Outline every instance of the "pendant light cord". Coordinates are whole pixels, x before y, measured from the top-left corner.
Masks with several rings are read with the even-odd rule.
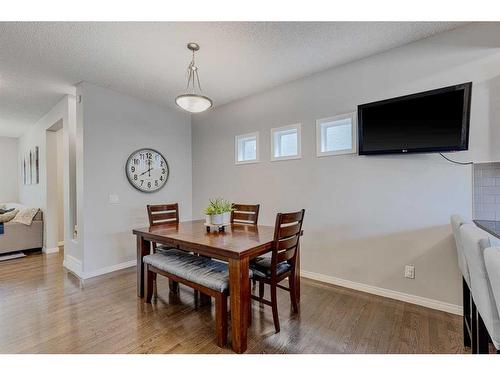
[[[443,158],[452,163],[460,165],[470,165],[475,164],[472,162],[461,162],[453,160],[447,157],[441,153],[439,153]]]

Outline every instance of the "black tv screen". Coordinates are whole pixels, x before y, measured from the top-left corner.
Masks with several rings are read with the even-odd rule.
[[[359,155],[399,153],[460,151],[468,149],[470,105],[472,82],[462,84],[419,93],[371,103],[358,106],[358,127]]]

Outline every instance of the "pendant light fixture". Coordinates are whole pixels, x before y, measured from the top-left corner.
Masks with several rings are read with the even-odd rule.
[[[213,103],[211,99],[203,95],[202,92],[198,72],[198,68],[195,64],[195,52],[201,49],[197,43],[188,43],[187,48],[192,51],[192,60],[188,67],[188,80],[186,88],[186,93],[176,97],[175,101],[178,106],[184,110],[193,113],[200,113],[212,107]]]

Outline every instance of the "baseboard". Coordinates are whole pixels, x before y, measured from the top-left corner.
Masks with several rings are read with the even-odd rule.
[[[55,248],[44,248],[43,251],[44,253],[49,254],[53,253],[57,253],[59,252],[59,248],[57,247],[53,247]]]
[[[308,271],[301,270],[301,276],[306,278],[352,289],[401,301],[434,309],[458,315],[462,315],[462,308],[461,306],[427,298],[387,289],[347,280]]]
[[[132,267],[136,266],[137,262],[136,258],[133,260],[114,265],[83,273],[82,278],[83,279],[87,279],[102,275],[123,269]]]
[[[63,267],[64,267],[68,270],[76,275],[81,279],[83,274],[82,269],[82,262],[78,259],[70,255],[65,255],[65,258],[63,262]]]
[[[59,248],[61,246],[64,246],[64,241],[59,241],[58,244]]]

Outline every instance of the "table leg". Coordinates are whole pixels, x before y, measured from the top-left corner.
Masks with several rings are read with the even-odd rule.
[[[141,298],[144,296],[144,268],[142,258],[150,253],[150,242],[146,240],[141,236],[137,236],[137,296]]]
[[[249,258],[244,258],[242,259],[229,259],[229,265],[231,314],[232,334],[232,348],[237,353],[242,353],[246,351],[247,347],[248,308],[250,301],[249,265]]]

